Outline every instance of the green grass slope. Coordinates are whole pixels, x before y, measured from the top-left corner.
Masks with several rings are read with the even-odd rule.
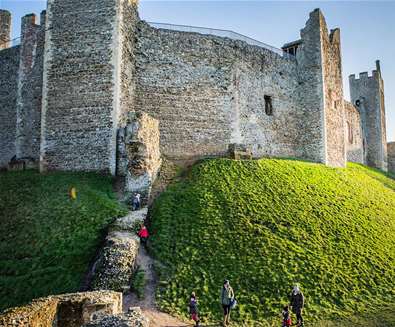
[[[113,194],[110,178],[93,174],[53,173],[44,175],[31,171],[15,172],[0,173],[0,310],[25,303],[34,298],[51,294],[56,294],[78,290],[84,275],[100,241],[102,231],[112,219],[124,213],[124,209],[120,208]],[[79,196],[74,201],[69,198],[68,191],[72,186],[76,187]]]
[[[151,229],[152,235],[151,244],[153,253],[163,266],[160,270],[159,302],[162,308],[174,314],[187,315],[186,309],[190,292],[195,291],[199,297],[201,314],[207,320],[213,321],[221,318],[219,295],[223,279],[230,278],[239,304],[233,315],[236,320],[249,326],[274,321],[279,322],[278,314],[287,300],[293,283],[300,283],[306,298],[306,316],[310,321],[343,318],[356,312],[377,310],[395,302],[394,282],[395,278],[395,181],[382,173],[357,164],[350,164],[346,169],[336,169],[317,164],[290,160],[265,159],[256,161],[235,161],[223,159],[207,160],[194,166],[185,179],[169,187],[153,205]]]

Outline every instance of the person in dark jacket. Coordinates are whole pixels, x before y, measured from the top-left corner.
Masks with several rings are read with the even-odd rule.
[[[189,308],[189,312],[191,316],[191,319],[195,322],[195,326],[199,326],[199,322],[200,320],[198,316],[198,313],[197,300],[195,292],[192,292],[190,300]]]
[[[302,311],[304,307],[304,297],[298,285],[295,285],[292,290],[291,297],[290,305],[292,308],[292,310],[296,316],[297,324],[297,326],[303,326],[303,322]]]
[[[224,317],[223,322],[223,326],[228,326],[230,322],[230,314],[232,302],[234,301],[234,292],[231,286],[230,285],[229,280],[224,280],[224,283],[221,292],[221,298],[220,298],[223,309]]]

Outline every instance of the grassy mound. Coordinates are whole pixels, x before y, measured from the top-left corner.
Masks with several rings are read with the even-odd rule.
[[[124,209],[120,208],[112,192],[111,179],[93,174],[71,173],[53,173],[42,175],[32,171],[14,172],[0,173],[0,310],[25,303],[34,298],[47,295],[75,291],[79,288],[83,277],[101,239],[101,232],[112,219],[124,213]],[[77,189],[77,200],[71,200],[67,194],[71,186]]]
[[[160,272],[161,283],[158,292],[161,307],[174,314],[185,315],[189,293],[195,290],[199,298],[201,315],[207,320],[213,321],[221,318],[219,295],[223,279],[227,278],[231,280],[239,304],[233,315],[236,320],[250,326],[273,320],[278,323],[282,305],[288,303],[288,297],[293,283],[300,283],[306,298],[306,317],[311,320],[341,318],[353,313],[368,310],[379,309],[387,303],[395,303],[394,283],[395,277],[395,181],[382,173],[356,164],[351,164],[345,169],[336,169],[317,164],[290,160],[233,161],[224,159],[207,160],[193,167],[186,179],[171,186],[157,199],[152,212],[152,252],[164,265]]]

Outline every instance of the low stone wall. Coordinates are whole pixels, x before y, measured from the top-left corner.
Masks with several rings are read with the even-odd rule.
[[[93,292],[75,293],[41,298],[33,301],[28,305],[7,310],[0,316],[0,326],[37,327],[78,327],[88,323],[93,320],[106,315],[116,315],[122,313],[122,294],[110,291]]]
[[[395,142],[389,142],[388,144],[387,142],[387,146],[388,164],[388,171],[391,172],[395,173]]]
[[[127,327],[149,327],[149,320],[145,317],[144,317],[142,312],[140,308],[136,307],[134,308],[130,308],[128,312],[123,314],[108,316],[104,316],[85,325],[82,327],[114,327],[118,326]]]
[[[126,216],[118,219],[110,226],[108,235],[103,249],[93,271],[94,277],[90,287],[94,290],[107,289],[117,291],[124,291],[130,288],[131,279],[135,269],[136,261],[140,245],[140,241],[133,228],[135,223],[141,223],[145,218],[147,214],[147,209],[145,208],[140,210],[131,212]]]

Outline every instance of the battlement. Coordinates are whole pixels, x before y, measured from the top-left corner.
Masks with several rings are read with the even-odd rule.
[[[368,74],[370,73],[366,71],[364,72],[360,72],[358,77],[357,79],[355,74],[353,74],[349,75],[349,79],[350,83],[352,82],[356,82],[360,81],[360,82],[372,80],[376,81],[379,78],[381,78],[381,74],[380,61],[378,60],[376,60],[376,69],[371,71],[371,74]]]

